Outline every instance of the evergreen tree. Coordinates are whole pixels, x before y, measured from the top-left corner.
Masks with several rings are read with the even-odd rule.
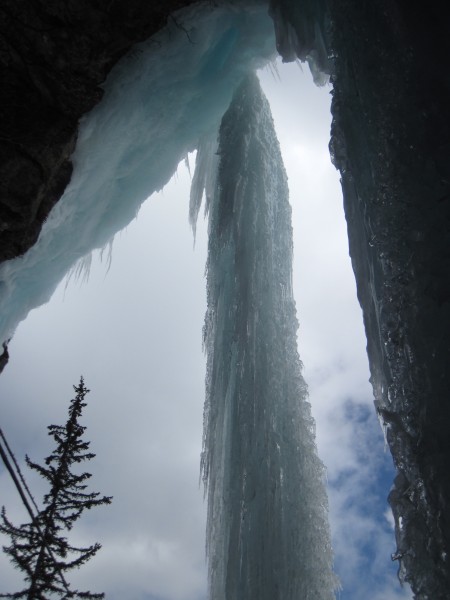
[[[26,461],[29,468],[39,473],[49,485],[49,491],[43,498],[43,509],[29,522],[17,527],[10,522],[3,507],[1,515],[0,531],[10,537],[11,545],[3,547],[4,552],[8,555],[15,567],[24,573],[24,579],[27,585],[23,590],[15,593],[0,594],[1,598],[36,600],[65,599],[99,599],[104,597],[103,593],[80,592],[71,589],[65,578],[65,572],[81,566],[93,557],[101,547],[99,543],[83,548],[71,546],[64,534],[71,529],[84,510],[105,504],[110,504],[111,497],[100,497],[99,493],[88,492],[86,482],[92,476],[86,472],[75,474],[71,468],[95,457],[89,450],[90,443],[83,440],[84,428],[78,421],[86,404],[85,397],[88,391],[81,376],[79,386],[74,386],[75,396],[70,403],[67,422],[64,426],[50,425],[47,431],[56,443],[56,448],[45,460],[45,466],[32,462],[27,456]]]

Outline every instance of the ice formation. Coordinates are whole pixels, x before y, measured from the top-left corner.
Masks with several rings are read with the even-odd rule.
[[[269,0],[270,13],[274,21],[277,50],[285,61],[293,61],[299,59],[308,63],[316,85],[324,85],[332,71],[332,63],[330,57],[328,33],[329,25],[329,17],[325,0],[304,0],[300,3],[296,0]]]
[[[436,10],[413,11],[406,2],[381,2],[298,0],[220,0],[196,5],[172,17],[170,28],[135,49],[110,75],[103,102],[81,122],[72,179],[64,195],[50,215],[37,244],[22,257],[0,265],[0,342],[8,338],[30,309],[46,301],[69,268],[93,248],[101,247],[135,216],[143,199],[166,183],[181,159],[201,141],[198,175],[194,183],[190,217],[193,224],[199,207],[199,189],[206,183],[208,197],[212,197],[210,149],[218,123],[243,75],[271,57],[274,48],[273,23],[266,14],[268,6],[275,25],[278,52],[288,61],[298,57],[309,62],[319,84],[328,73],[333,77],[333,125],[331,146],[334,162],[341,172],[350,247],[368,339],[368,351],[378,413],[387,427],[387,437],[399,474],[390,498],[396,518],[397,553],[405,580],[410,581],[417,598],[447,598],[450,585],[450,527],[447,517],[450,494],[448,472],[450,413],[447,400],[450,385],[449,354],[449,180],[449,132],[445,117],[449,101],[445,79],[448,38],[445,20],[439,19]]]
[[[217,127],[243,74],[263,65],[275,55],[275,44],[272,21],[267,13],[267,3],[257,0],[242,2],[222,2],[215,6],[204,3],[179,12],[162,32],[134,48],[132,52],[116,66],[106,82],[104,100],[80,122],[76,151],[73,156],[74,172],[70,184],[45,223],[37,244],[23,256],[0,265],[0,341],[8,339],[30,310],[48,301],[57,285],[71,268],[93,249],[104,247],[118,231],[127,225],[136,216],[142,202],[155,191],[162,189],[187,153],[195,149],[199,140],[208,139],[217,132]]]
[[[215,600],[237,599],[256,600],[322,600],[335,598],[323,466],[317,455],[314,438],[314,427],[297,349],[297,321],[292,289],[292,233],[287,181],[268,103],[254,74],[242,83],[221,123],[218,150],[219,161],[214,192],[209,200],[209,240],[207,270],[207,311],[204,330],[204,342],[207,354],[207,373],[204,429],[203,476],[208,489],[207,542],[210,595]],[[203,169],[203,160],[200,155],[199,166]]]

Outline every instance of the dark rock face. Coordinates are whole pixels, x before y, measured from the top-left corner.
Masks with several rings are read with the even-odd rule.
[[[335,163],[341,172],[351,256],[364,317],[376,407],[387,427],[387,437],[398,473],[390,498],[396,520],[397,551],[395,558],[401,561],[403,577],[410,582],[417,599],[448,599],[450,587],[450,479],[447,472],[450,461],[450,370],[447,365],[450,353],[450,87],[447,62],[450,55],[450,35],[437,3],[430,2],[418,12],[406,0],[380,0],[371,3],[358,0],[304,0],[301,11],[292,10],[292,0],[275,0],[271,2],[273,14],[298,17],[296,52],[303,56],[314,42],[315,28],[306,26],[302,10],[319,21],[332,58],[334,91],[331,151]],[[42,222],[63,191],[71,175],[70,156],[75,144],[78,119],[101,99],[101,84],[113,64],[135,43],[150,36],[164,25],[171,11],[190,4],[193,0],[126,0],[92,1],[82,0],[2,0],[0,12],[0,261],[25,252],[36,241]],[[280,42],[280,52],[293,53]]]
[[[401,574],[411,585],[417,599],[449,598],[450,488],[448,469],[450,462],[450,371],[447,364],[450,356],[450,139],[450,86],[444,63],[450,54],[449,35],[431,6],[415,14],[409,3],[387,0],[363,3],[358,0],[341,0],[330,3],[331,41],[335,60],[332,139],[330,149],[336,165],[341,172],[351,257],[364,316],[376,408],[387,427],[387,438],[398,473],[389,499],[396,519],[397,552],[394,558],[400,560]]]
[[[355,0],[305,0],[305,5],[319,22],[331,57],[334,92],[332,106],[333,120],[330,150],[335,164],[341,173],[350,250],[368,341],[368,351],[376,408],[386,427],[387,438],[398,473],[389,498],[396,521],[397,551],[392,558],[400,561],[400,575],[411,584],[416,598],[425,600],[449,598],[450,582],[450,479],[448,475],[450,460],[450,371],[448,364],[450,353],[450,116],[450,85],[446,64],[450,51],[449,31],[435,2],[417,9],[403,0],[380,0],[374,3]],[[305,45],[297,44],[303,54],[315,45],[315,32],[306,27],[299,7],[297,14],[291,10],[291,0],[276,0]]]
[[[111,68],[132,45],[147,38],[163,26],[172,11],[189,4],[194,0],[166,0],[162,1],[128,0],[91,1],[85,0],[1,0],[0,12],[0,261],[12,258],[25,252],[37,239],[42,224],[52,207],[60,197],[70,179],[72,169],[70,157],[75,145],[78,119],[102,98],[101,84]]]

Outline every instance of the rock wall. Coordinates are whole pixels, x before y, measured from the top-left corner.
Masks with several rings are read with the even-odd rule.
[[[273,0],[287,21],[283,31],[295,30],[297,55],[314,49],[323,38],[327,47],[333,84],[331,156],[341,174],[351,256],[357,284],[358,297],[363,310],[376,409],[386,429],[386,435],[398,473],[389,497],[396,522],[397,550],[392,559],[399,561],[399,577],[409,582],[418,600],[448,599],[450,586],[449,552],[450,536],[450,480],[447,471],[450,460],[450,371],[447,364],[450,356],[450,115],[450,81],[446,65],[450,50],[450,34],[436,2],[416,8],[404,0],[380,0],[371,3],[358,0],[305,0],[306,10],[316,18],[317,28],[306,27],[302,7],[292,0]],[[290,60],[290,50],[280,38],[278,48]]]
[[[450,52],[448,31],[441,22],[433,4],[416,13],[406,3],[387,0],[367,3],[356,0],[336,0],[330,3],[331,41],[335,57],[332,140],[330,147],[334,162],[341,172],[350,249],[360,302],[363,310],[376,408],[386,428],[387,438],[398,473],[389,498],[396,521],[397,551],[393,558],[400,561],[400,576],[410,582],[417,599],[447,599],[450,586],[449,558],[450,456],[450,371],[447,364],[450,356],[450,139],[450,86],[445,64]]]

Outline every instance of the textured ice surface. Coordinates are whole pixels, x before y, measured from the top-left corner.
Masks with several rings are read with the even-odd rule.
[[[332,64],[329,59],[328,38],[328,14],[325,0],[304,0],[300,3],[296,0],[270,0],[270,13],[274,20],[277,48],[284,61],[293,61],[299,59],[308,63],[316,85],[322,85],[327,81],[332,69]]]
[[[256,76],[250,76],[239,88],[221,123],[218,149],[219,161],[216,185],[209,207],[209,250],[207,266],[207,310],[204,332],[204,342],[207,354],[207,375],[204,428],[203,476],[208,489],[207,543],[210,595],[215,600],[241,599],[252,600],[328,600],[334,598],[335,579],[333,574],[323,466],[316,453],[314,427],[297,349],[297,322],[292,290],[292,233],[287,181],[268,103],[262,93]]]
[[[31,309],[47,301],[60,281],[71,267],[94,248],[102,247],[135,217],[141,204],[153,191],[161,189],[173,174],[180,160],[196,147],[199,139],[208,139],[212,132],[216,133],[220,119],[229,104],[233,91],[245,73],[265,63],[275,52],[273,25],[264,2],[208,3],[178,13],[165,30],[134,49],[113,71],[107,81],[104,100],[81,122],[76,150],[73,157],[74,173],[62,199],[52,211],[35,246],[23,256],[0,265],[0,340],[6,339]]]

